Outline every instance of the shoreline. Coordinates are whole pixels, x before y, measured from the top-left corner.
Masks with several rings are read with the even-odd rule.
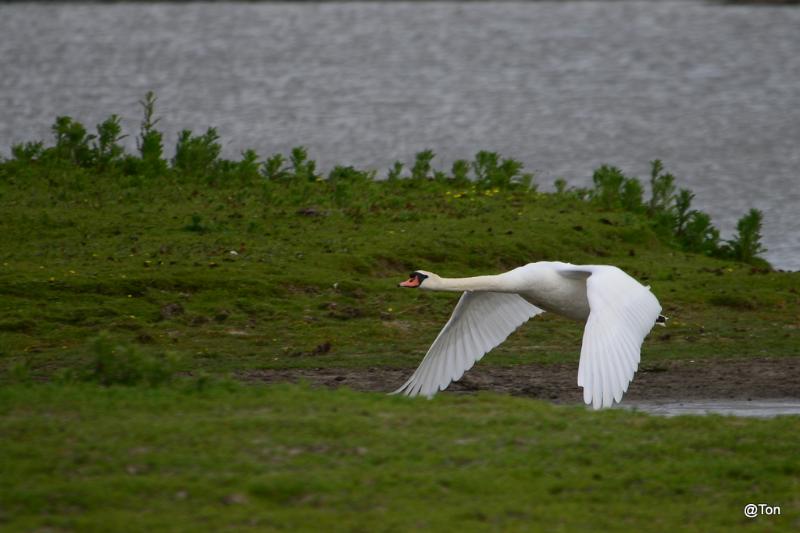
[[[739,401],[800,399],[800,357],[777,357],[773,358],[755,358],[703,360],[694,362],[683,360],[646,363],[636,374],[621,403],[622,408],[629,401],[683,402],[700,400]],[[535,363],[507,366],[477,365],[445,390],[444,394],[459,394],[483,392],[496,392],[548,401],[557,404],[582,404],[582,390],[576,384],[578,363]],[[255,370],[239,372],[234,375],[239,381],[267,384],[304,381],[312,385],[336,389],[344,386],[360,392],[391,392],[401,385],[414,370],[410,368],[373,368],[316,368]]]

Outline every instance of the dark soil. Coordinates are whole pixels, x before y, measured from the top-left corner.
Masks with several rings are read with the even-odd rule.
[[[731,359],[709,361],[677,361],[646,365],[637,372],[625,396],[629,400],[677,400],[724,399],[744,400],[790,398],[800,398],[800,358],[773,358]],[[466,393],[478,391],[492,391],[552,401],[556,403],[578,403],[582,401],[582,389],[577,386],[577,364],[536,364],[502,367],[479,364],[464,375],[460,381],[451,384],[445,393]],[[344,386],[359,391],[390,392],[401,386],[412,373],[413,369],[369,368],[321,368],[313,369],[257,370],[239,374],[242,380],[270,383],[306,381],[314,385],[335,388]]]

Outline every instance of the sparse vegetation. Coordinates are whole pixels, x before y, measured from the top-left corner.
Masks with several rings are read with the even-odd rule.
[[[763,215],[758,209],[751,209],[737,224],[737,233],[732,240],[728,241],[727,246],[730,256],[739,261],[749,263],[753,263],[759,260],[758,254],[765,252],[766,250],[761,243],[761,232]]]

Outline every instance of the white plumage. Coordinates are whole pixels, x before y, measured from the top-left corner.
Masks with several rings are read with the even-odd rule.
[[[395,392],[413,396],[421,394],[430,397],[457,380],[488,352],[501,343],[515,330],[530,318],[547,311],[585,322],[577,382],[583,389],[584,402],[598,409],[620,401],[638,367],[642,342],[658,318],[662,307],[650,290],[616,267],[601,265],[575,265],[558,262],[539,262],[529,264],[499,275],[468,278],[448,279],[426,271],[416,271],[401,286],[432,290],[458,291],[463,293],[449,320],[435,340],[417,369],[407,382]]]

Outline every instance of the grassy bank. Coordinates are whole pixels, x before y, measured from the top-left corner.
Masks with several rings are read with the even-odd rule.
[[[592,412],[576,407],[556,407],[530,400],[489,394],[420,400],[289,386],[253,388],[215,386],[205,390],[80,386],[39,386],[0,389],[2,473],[0,522],[6,531],[28,531],[48,527],[58,531],[322,530],[329,531],[481,530],[569,531],[728,531],[751,528],[779,531],[796,530],[800,524],[796,435],[800,428],[798,417],[758,421],[705,416],[665,419],[618,411]],[[751,501],[781,505],[781,515],[747,519],[741,509]]]
[[[453,295],[401,290],[395,287],[415,267],[453,276],[498,272],[537,260],[559,260],[582,264],[616,264],[652,287],[671,320],[668,329],[654,331],[644,344],[645,363],[665,358],[740,357],[753,355],[796,356],[800,321],[800,275],[685,251],[660,237],[649,216],[584,200],[571,192],[543,194],[520,188],[482,188],[467,184],[411,179],[380,182],[280,181],[213,183],[168,177],[158,180],[44,172],[1,181],[0,257],[0,370],[18,367],[34,376],[49,376],[87,361],[89,341],[103,331],[119,343],[133,345],[145,352],[177,354],[183,369],[226,373],[236,369],[296,366],[414,365],[447,318],[455,302]],[[580,324],[545,315],[513,335],[486,364],[576,359],[582,331]]]

